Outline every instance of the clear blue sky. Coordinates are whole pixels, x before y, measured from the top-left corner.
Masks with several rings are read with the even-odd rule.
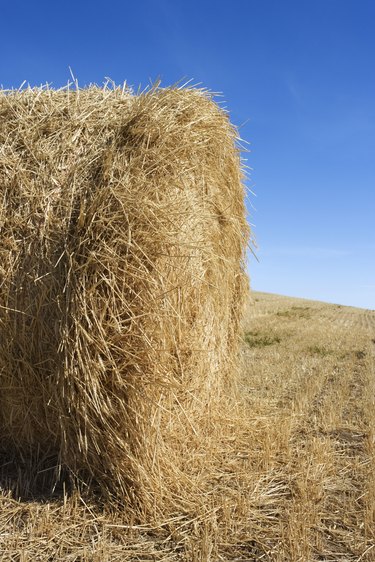
[[[164,86],[186,77],[223,94],[233,122],[241,127],[241,136],[251,144],[247,163],[253,169],[249,185],[257,194],[252,200],[255,210],[248,205],[258,244],[259,264],[251,258],[249,267],[254,289],[375,309],[375,2],[371,0],[173,0],[106,1],[24,2],[14,0],[2,3],[0,29],[0,82],[5,88],[17,87],[25,80],[34,85],[48,82],[57,87],[68,82],[70,65],[82,86],[91,82],[102,83],[105,77],[137,86],[160,76]]]

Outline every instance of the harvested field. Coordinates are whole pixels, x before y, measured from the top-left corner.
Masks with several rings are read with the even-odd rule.
[[[62,489],[47,497],[18,499],[11,480],[22,469],[3,464],[1,473],[0,556],[3,561],[127,561],[202,562],[235,561],[316,562],[320,561],[371,562],[375,560],[375,376],[374,367],[375,345],[375,312],[254,292],[254,304],[249,307],[243,336],[241,392],[243,401],[238,404],[221,450],[215,450],[216,460],[211,467],[211,480],[201,480],[199,493],[185,510],[173,513],[167,518],[134,523],[130,515],[105,505],[100,505],[90,496],[68,495]]]

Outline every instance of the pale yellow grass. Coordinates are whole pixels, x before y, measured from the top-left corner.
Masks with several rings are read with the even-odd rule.
[[[375,377],[374,366],[375,336],[375,312],[259,293],[255,293],[246,319],[242,352],[243,366],[240,393],[243,399],[234,415],[221,449],[213,449],[212,479],[202,478],[201,502],[187,506],[186,513],[174,513],[168,520],[137,524],[127,514],[98,505],[95,499],[56,493],[56,498],[17,499],[14,482],[17,472],[22,475],[22,467],[3,467],[0,515],[0,559],[19,562],[34,561],[176,561],[208,562],[256,560],[282,562],[348,561],[369,562],[375,560]],[[208,433],[206,446],[214,448]]]

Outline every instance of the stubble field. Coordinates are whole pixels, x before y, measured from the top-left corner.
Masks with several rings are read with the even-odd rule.
[[[58,493],[45,497],[19,499],[5,460],[1,469],[0,522],[0,561],[63,561],[80,562],[131,561],[199,562],[239,561],[312,562],[319,561],[372,562],[375,558],[375,311],[347,307],[262,293],[253,293],[253,302],[248,308],[243,337],[241,382],[238,390],[240,398],[221,450],[216,450],[210,478],[202,478],[198,498],[187,512],[173,514],[166,520],[141,524],[117,509],[102,506],[92,498]]]

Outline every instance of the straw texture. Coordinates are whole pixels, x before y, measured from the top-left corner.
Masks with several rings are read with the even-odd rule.
[[[0,102],[0,447],[32,461],[56,482],[64,470],[78,485],[99,486],[102,493],[147,512],[180,502],[182,488],[192,483],[193,457],[209,455],[204,445],[208,435],[221,434],[218,414],[235,388],[239,325],[248,286],[244,270],[244,252],[249,233],[245,218],[244,193],[236,130],[230,125],[227,114],[214,103],[208,93],[193,89],[157,89],[136,96],[125,88],[105,89],[91,87],[82,91],[37,89],[1,93]]]

